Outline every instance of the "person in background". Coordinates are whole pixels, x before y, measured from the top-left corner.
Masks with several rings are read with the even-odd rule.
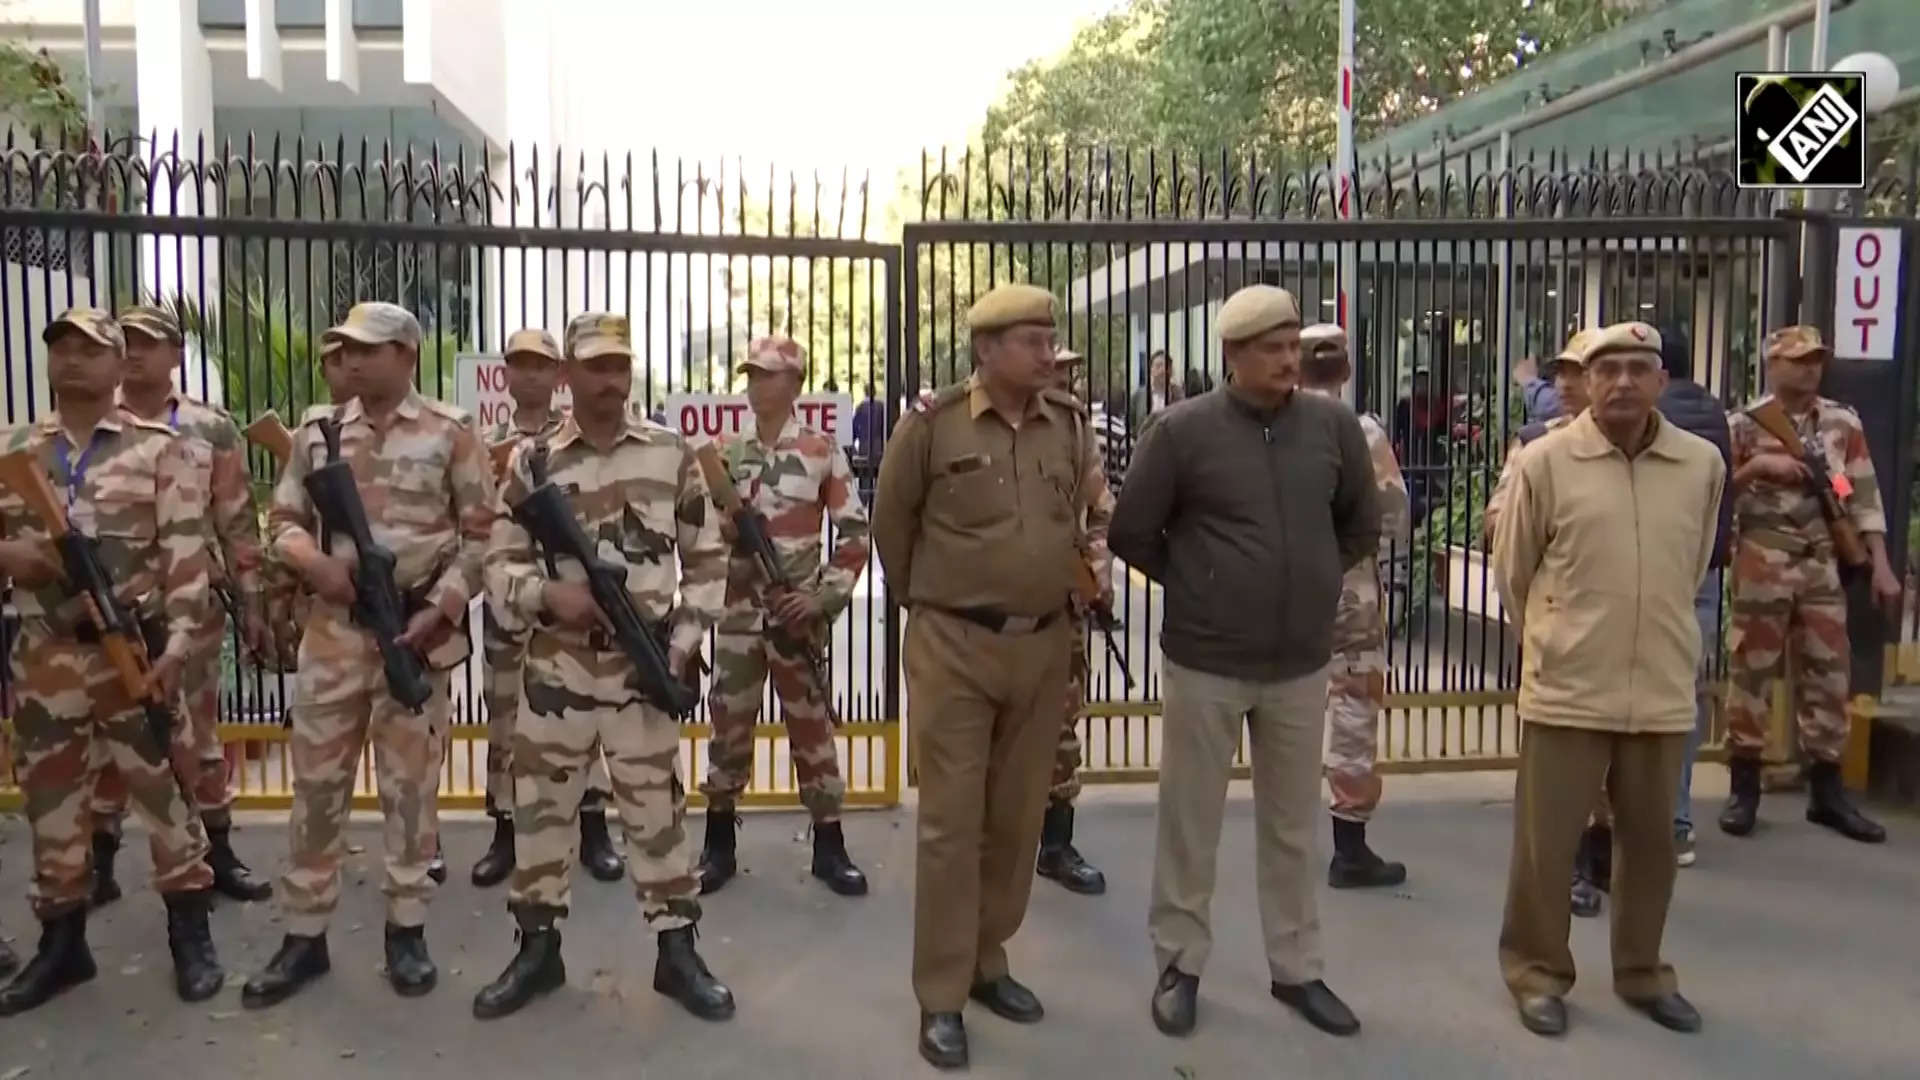
[[[1527,357],[1515,362],[1511,377],[1521,391],[1525,423],[1529,424],[1540,423],[1564,414],[1563,399],[1554,381],[1552,360],[1544,367],[1533,357]]]
[[[865,398],[856,408],[851,422],[852,448],[852,464],[863,505],[871,506],[879,461],[887,436],[887,408],[884,398],[878,393],[874,384],[870,380],[865,387]]]
[[[1540,1035],[1560,1035],[1568,1027],[1564,997],[1575,981],[1566,872],[1599,791],[1610,790],[1616,820],[1612,968],[1615,993],[1667,1029],[1692,1033],[1701,1027],[1700,1013],[1678,992],[1674,970],[1660,955],[1675,876],[1671,806],[1694,721],[1699,642],[1691,604],[1710,563],[1725,468],[1714,447],[1663,419],[1653,407],[1666,382],[1657,330],[1639,322],[1604,328],[1583,353],[1591,406],[1521,454],[1492,557],[1493,576],[1504,608],[1523,641],[1518,710],[1524,724],[1516,783],[1508,893],[1499,944],[1499,964],[1524,1028]]]
[[[1718,651],[1723,569],[1728,565],[1733,504],[1731,494],[1723,491],[1708,574],[1703,579],[1693,605],[1702,643],[1702,659],[1696,683],[1696,721],[1688,739],[1675,806],[1674,827],[1677,865],[1691,866],[1696,858],[1690,796],[1693,763],[1711,720],[1711,680]],[[1656,405],[1663,417],[1674,425],[1708,441],[1719,451],[1728,477],[1734,475],[1728,416],[1717,396],[1694,380],[1693,352],[1689,338],[1675,326],[1661,329],[1661,362],[1669,380]]]
[[[1129,424],[1137,431],[1143,428],[1149,417],[1163,410],[1172,402],[1179,400],[1178,393],[1170,382],[1170,358],[1166,350],[1157,350],[1151,356],[1149,362],[1149,376],[1147,384],[1138,388],[1133,392],[1129,406]]]

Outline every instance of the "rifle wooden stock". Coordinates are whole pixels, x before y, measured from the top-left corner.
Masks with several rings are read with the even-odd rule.
[[[249,442],[267,449],[283,467],[290,459],[293,449],[293,436],[273,410],[268,410],[245,429],[244,433]]]
[[[1766,432],[1781,443],[1789,454],[1794,454],[1806,467],[1810,475],[1806,486],[1808,493],[1815,498],[1828,525],[1836,557],[1843,566],[1854,568],[1868,566],[1871,556],[1858,529],[1853,523],[1843,502],[1833,487],[1831,474],[1824,454],[1809,450],[1778,400],[1770,399],[1747,410],[1748,415]]]
[[[708,443],[696,449],[696,456],[714,503],[724,513],[730,516],[740,511],[743,505],[730,476],[713,443]]]
[[[496,484],[504,482],[509,462],[513,451],[518,444],[518,440],[511,439],[491,445],[488,451]]]

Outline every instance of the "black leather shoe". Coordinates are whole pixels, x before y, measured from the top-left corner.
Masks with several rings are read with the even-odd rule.
[[[1556,1036],[1566,1033],[1568,1021],[1564,1000],[1560,996],[1546,995],[1529,995],[1518,998],[1516,1004],[1521,1023],[1529,1031],[1540,1036]]]
[[[868,882],[866,876],[853,862],[847,852],[841,822],[813,826],[813,852],[811,872],[815,877],[824,881],[834,893],[844,896],[860,896],[868,893]]]
[[[1366,840],[1366,823],[1332,818],[1335,853],[1330,862],[1328,872],[1328,885],[1335,889],[1391,887],[1404,883],[1407,875],[1405,864],[1385,860],[1371,849]]]
[[[514,825],[511,816],[499,815],[494,818],[494,834],[488,849],[472,868],[471,879],[474,886],[480,888],[490,888],[506,880],[516,866]]]
[[[91,839],[93,882],[90,903],[96,909],[122,898],[122,890],[117,881],[115,871],[115,857],[121,845],[119,837],[106,832],[94,832]]]
[[[1186,1036],[1194,1030],[1197,1020],[1197,996],[1198,976],[1182,973],[1170,964],[1160,977],[1151,1000],[1151,1013],[1155,1025],[1162,1033],[1173,1036]]]
[[[1046,811],[1036,866],[1038,875],[1055,881],[1070,891],[1084,895],[1102,895],[1106,889],[1104,874],[1084,860],[1073,843],[1075,808],[1069,803],[1050,802]]]
[[[708,1020],[724,1020],[734,1016],[736,1005],[731,991],[714,977],[695,948],[696,932],[693,924],[676,929],[662,932],[658,935],[659,951],[653,982],[656,991],[677,1001],[693,1015]]]
[[[1760,761],[1749,758],[1730,758],[1728,764],[1730,783],[1730,796],[1719,817],[1718,823],[1723,832],[1735,836],[1747,836],[1754,830],[1757,820],[1757,811],[1761,795]]]
[[[85,939],[86,910],[84,906],[42,923],[41,938],[35,954],[6,987],[0,990],[0,1016],[12,1016],[38,1007],[64,991],[95,978],[97,969]]]
[[[1348,1007],[1320,979],[1302,984],[1271,983],[1271,993],[1275,998],[1292,1008],[1314,1026],[1327,1033],[1339,1036],[1353,1035],[1360,1029],[1360,1023]]]
[[[325,935],[306,936],[287,934],[280,947],[264,969],[247,981],[243,988],[242,1005],[250,1009],[266,1008],[284,1001],[314,979],[330,971],[330,960]]]
[[[625,862],[615,849],[608,828],[607,818],[604,810],[590,811],[582,810],[578,816],[581,837],[580,862],[594,879],[603,882],[617,882],[624,876],[626,868]]]
[[[192,1003],[209,1000],[225,986],[225,973],[218,962],[208,921],[212,890],[166,894],[168,944],[175,968],[176,991],[182,1001]]]
[[[1602,895],[1595,884],[1577,870],[1570,886],[1570,909],[1573,916],[1581,918],[1590,918],[1598,916],[1602,908]]]
[[[516,1012],[539,995],[551,992],[565,984],[566,974],[561,950],[562,938],[554,923],[561,909],[529,906],[516,911],[519,941],[517,954],[498,978],[478,992],[471,1008],[476,1019],[494,1019]]]
[[[437,983],[437,969],[430,957],[424,938],[424,926],[402,927],[389,923],[385,929],[385,950],[388,980],[397,994],[407,997],[421,996],[431,991]]]
[[[968,1044],[962,1016],[959,1012],[926,1013],[922,1012],[918,1046],[921,1057],[938,1069],[964,1069],[968,1064]]]
[[[1692,1033],[1700,1031],[1703,1023],[1699,1011],[1677,991],[1652,998],[1628,1001],[1630,1005],[1646,1014],[1662,1027],[1681,1033]]]
[[[270,899],[273,892],[271,883],[255,877],[249,867],[237,857],[230,844],[230,826],[209,826],[205,827],[210,846],[206,860],[213,873],[215,891],[231,899],[242,902],[256,902]]]
[[[736,811],[709,808],[705,813],[706,823],[704,846],[696,869],[700,882],[700,890],[703,895],[719,891],[737,873],[736,842],[738,816]]]
[[[970,998],[985,1005],[998,1016],[1017,1023],[1036,1023],[1044,1016],[1044,1010],[1040,1002],[1032,992],[1009,975],[1004,975],[997,978],[975,983],[969,991]]]
[[[1809,768],[1809,802],[1805,817],[1809,822],[1829,828],[1851,839],[1865,843],[1883,843],[1886,838],[1885,828],[1859,812],[1846,795],[1838,764],[1830,762],[1815,762]]]

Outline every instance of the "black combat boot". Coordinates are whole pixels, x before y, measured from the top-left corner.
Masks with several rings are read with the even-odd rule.
[[[0,1016],[12,1016],[38,1007],[67,989],[93,979],[98,971],[85,939],[86,908],[80,907],[42,923],[41,937],[36,953],[14,979],[0,991]]]
[[[719,891],[737,872],[736,850],[737,810],[717,810],[710,807],[706,812],[706,830],[704,844],[697,869],[702,895]]]
[[[735,1003],[731,991],[713,976],[695,948],[696,928],[692,924],[658,934],[658,955],[653,983],[656,991],[677,1001],[695,1016],[709,1020],[724,1020],[734,1015]]]
[[[1852,804],[1845,792],[1838,764],[1834,762],[1813,762],[1809,770],[1809,801],[1805,816],[1809,822],[1830,828],[1851,839],[1866,843],[1883,843],[1886,838],[1885,829],[1859,812]]]
[[[121,898],[122,892],[115,875],[115,857],[121,845],[119,836],[107,832],[97,831],[92,834],[92,853],[93,887],[90,899],[91,905],[96,908],[102,907]]]
[[[579,813],[580,842],[580,862],[596,880],[603,882],[615,882],[620,880],[626,869],[624,861],[615,849],[609,833],[606,812],[604,808],[593,810],[582,809]]]
[[[532,1001],[534,997],[553,991],[566,983],[566,973],[561,951],[562,937],[554,922],[564,913],[562,908],[540,905],[520,905],[513,909],[517,923],[518,952],[501,975],[477,994],[471,1009],[477,1019],[494,1019],[514,1013]]]
[[[330,960],[325,934],[309,936],[287,934],[280,947],[263,970],[248,980],[243,988],[242,1005],[250,1009],[266,1008],[285,1000],[314,979],[330,971]]]
[[[1613,837],[1611,825],[1589,825],[1584,834],[1590,845],[1589,858],[1590,878],[1599,892],[1611,894],[1611,873],[1613,849]]]
[[[269,882],[255,878],[249,867],[238,858],[230,844],[230,825],[216,825],[208,824],[206,830],[210,848],[205,859],[214,874],[214,889],[222,895],[234,900],[245,902],[264,901],[272,896],[273,889]]]
[[[847,852],[841,822],[813,825],[813,851],[811,873],[826,883],[832,891],[843,896],[859,896],[868,893],[868,882],[866,876],[853,862]]]
[[[1329,865],[1328,884],[1334,889],[1396,886],[1406,881],[1406,869],[1403,863],[1386,861],[1369,848],[1366,838],[1366,823],[1336,818],[1331,818],[1335,852]]]
[[[176,991],[182,1001],[193,1003],[207,1000],[218,994],[225,984],[225,973],[218,962],[208,923],[208,914],[212,900],[212,889],[166,894],[168,945],[174,962]]]
[[[437,983],[437,969],[427,951],[423,926],[403,927],[389,923],[385,926],[385,951],[388,979],[397,994],[407,997],[421,996],[431,991]]]
[[[1761,792],[1760,761],[1754,758],[1735,757],[1729,759],[1730,796],[1718,819],[1719,826],[1725,833],[1735,836],[1747,836],[1755,829]]]
[[[1570,909],[1573,916],[1581,918],[1592,918],[1600,913],[1602,906],[1602,890],[1597,881],[1594,828],[1587,828],[1581,833],[1576,851],[1570,893]]]
[[[494,834],[486,853],[474,865],[471,875],[473,885],[480,888],[487,888],[500,884],[511,874],[516,865],[514,824],[511,815],[497,812],[494,816]]]
[[[1035,870],[1041,876],[1054,880],[1069,890],[1083,895],[1097,895],[1105,893],[1106,885],[1104,875],[1085,861],[1073,844],[1075,809],[1071,803],[1050,800],[1043,821],[1043,829]]]

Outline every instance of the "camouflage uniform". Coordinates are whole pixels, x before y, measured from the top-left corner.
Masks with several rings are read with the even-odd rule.
[[[491,523],[492,474],[469,417],[460,409],[410,393],[397,406],[384,430],[376,430],[358,397],[338,410],[341,456],[353,469],[374,537],[396,556],[399,588],[439,608],[455,632],[427,658],[432,694],[420,715],[391,698],[372,634],[350,622],[347,610],[315,596],[300,647],[291,743],[294,795],[290,824],[292,865],[281,881],[291,935],[321,936],[338,901],[344,834],[359,756],[371,737],[386,831],[385,886],[391,927],[421,927],[432,888],[426,866],[438,847],[437,792],[449,711],[449,669],[466,657],[467,637],[462,628]],[[294,453],[276,488],[269,518],[274,548],[291,562],[294,551],[316,549],[319,522],[303,480],[327,459],[318,421],[296,431]],[[336,535],[330,540],[336,557],[349,554],[351,542]]]
[[[817,824],[838,821],[845,789],[829,719],[828,703],[816,689],[803,658],[785,633],[769,633],[764,580],[752,557],[737,551],[729,561],[725,610],[718,625],[709,708],[712,727],[708,777],[702,788],[713,811],[730,812],[752,777],[754,735],[769,675],[780,700],[801,798]],[[721,443],[720,452],[743,503],[766,517],[770,539],[791,582],[819,603],[822,625],[829,625],[847,606],[870,553],[866,510],[854,492],[848,459],[831,437],[804,425],[791,416],[770,448],[752,431]],[[822,561],[822,517],[830,519],[837,539],[830,557]]]
[[[1727,745],[1733,757],[1758,759],[1764,751],[1772,685],[1790,650],[1794,655],[1795,710],[1800,747],[1812,762],[1837,763],[1843,752],[1849,724],[1845,708],[1850,682],[1850,650],[1846,624],[1847,609],[1831,538],[1817,501],[1800,485],[1747,484],[1735,494],[1736,544],[1733,559]],[[1808,414],[1792,418],[1801,435],[1821,447],[1831,473],[1850,484],[1852,493],[1844,499],[1850,519],[1863,535],[1887,529],[1876,476],[1860,420],[1848,406],[1816,397]],[[1761,453],[1782,451],[1780,444],[1742,410],[1728,417],[1736,470]]]
[[[235,423],[225,411],[175,393],[169,401],[165,424],[194,445],[195,454],[209,462],[209,475],[204,484],[209,497],[201,520],[221,557],[214,564],[214,589],[223,589],[241,605],[260,595],[262,559],[258,514],[246,461],[245,443]],[[192,777],[194,805],[210,832],[228,829],[233,798],[227,764],[217,732],[220,660],[229,617],[222,603],[208,604],[208,621],[194,636],[190,661],[182,677],[186,721],[175,735],[191,739],[199,758],[185,775]],[[96,745],[96,761],[101,765],[91,803],[95,830],[118,838],[127,803],[126,783]]]
[[[35,872],[29,895],[35,915],[46,922],[86,906],[90,889],[88,786],[95,744],[102,744],[128,789],[130,806],[149,826],[156,889],[163,893],[199,891],[212,885],[205,835],[183,798],[167,755],[153,745],[141,706],[128,699],[102,649],[74,640],[83,616],[60,584],[13,592],[23,621],[12,657],[17,703],[13,752],[34,841]],[[98,554],[126,611],[165,617],[169,652],[188,656],[207,618],[209,563],[202,520],[204,472],[188,444],[164,426],[113,413],[99,421],[89,446],[73,454],[54,411],[38,423],[7,432],[5,452],[26,450],[38,458],[58,488],[66,488],[72,526],[99,539]],[[45,537],[47,532],[12,491],[0,490],[0,521],[10,539]],[[195,767],[198,751],[190,728],[170,748],[177,764]]]

